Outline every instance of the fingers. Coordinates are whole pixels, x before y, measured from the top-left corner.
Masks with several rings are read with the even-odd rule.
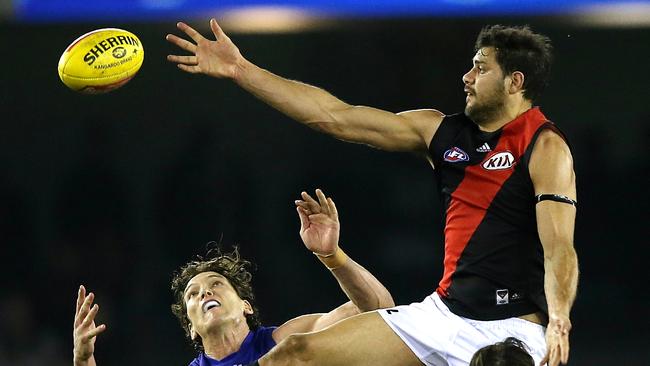
[[[195,56],[184,56],[172,55],[168,55],[166,60],[180,64],[190,65],[190,66],[199,64],[198,63],[198,58]]]
[[[75,321],[74,323],[75,327],[79,326],[86,317],[87,316],[94,298],[94,294],[91,292],[85,297],[83,302],[80,308],[78,313],[76,314]]]
[[[559,344],[555,344],[548,349],[546,357],[542,361],[542,365],[546,363],[550,366],[558,366],[560,363],[565,364],[568,362],[568,351],[566,354],[566,358],[564,358],[563,353],[563,349]]]
[[[177,64],[177,67],[180,69],[189,73],[195,74],[201,72],[200,68],[196,65],[189,65],[181,64]]]
[[[551,350],[549,356],[549,365],[552,366],[556,366],[559,364],[557,348],[555,345]]]
[[[320,214],[311,214],[307,216],[310,224],[322,224],[329,225],[333,223],[335,223],[329,215],[322,213],[318,213]]]
[[[216,20],[217,19],[212,18],[210,21],[210,25],[211,29],[217,40],[227,37],[226,35],[218,24]]]
[[[191,53],[196,53],[197,46],[193,43],[189,42],[188,40],[184,39],[172,34],[168,34],[166,37],[166,40],[176,45],[182,49]]]
[[[106,330],[106,326],[105,324],[101,324],[88,332],[85,336],[87,341],[88,340],[89,340]]]
[[[321,208],[319,203],[315,200],[307,193],[303,191],[301,194],[303,201],[296,201],[296,204],[304,208],[307,213],[310,214],[314,214],[319,213],[321,212]]]
[[[296,200],[295,203],[297,206],[303,208],[305,212],[308,216],[315,215],[321,213],[323,213],[327,215],[331,215],[334,219],[338,220],[338,213],[335,205],[332,199],[325,196],[322,190],[316,189],[316,193],[317,201],[313,198],[306,192],[301,192],[301,196],[303,200]]]
[[[560,357],[561,361],[564,365],[568,363],[569,355],[569,343],[568,336],[563,336],[561,340],[560,349]]]
[[[78,295],[76,303],[75,317],[75,319],[78,314],[82,305],[86,295],[85,294],[86,291],[84,286],[82,285],[81,285],[78,290]]]
[[[322,213],[329,214],[330,210],[329,211],[329,206],[327,200],[327,199],[321,189],[316,189],[316,194],[320,204],[321,210]]]
[[[547,351],[545,355],[540,362],[539,366],[544,366],[548,364],[550,352]]]
[[[571,323],[568,317],[556,316],[551,316],[551,322],[552,326],[550,328],[553,335],[553,340],[551,350],[549,365],[558,365],[560,362],[565,365],[568,361],[569,353],[569,334],[571,327]]]
[[[177,28],[185,33],[197,43],[201,40],[205,39],[204,38],[201,34],[188,25],[183,22],[178,22],[177,24]]]
[[[298,214],[300,219],[301,225],[301,231],[309,227],[309,219],[307,214],[305,211],[305,209],[299,206],[295,208],[297,209]]]
[[[329,210],[333,219],[338,220],[338,212],[334,201],[330,198],[328,196],[327,201],[329,209]]]
[[[98,304],[94,304],[90,310],[88,312],[81,324],[82,327],[86,327],[90,326],[99,310],[99,306]]]

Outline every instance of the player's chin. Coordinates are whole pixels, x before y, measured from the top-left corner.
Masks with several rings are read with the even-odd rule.
[[[469,117],[470,116],[471,116],[473,111],[472,106],[470,103],[471,102],[467,102],[464,109],[464,114]]]

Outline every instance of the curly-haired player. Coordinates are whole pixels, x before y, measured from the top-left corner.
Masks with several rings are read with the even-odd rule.
[[[338,246],[340,229],[337,210],[332,198],[326,198],[322,191],[316,190],[316,200],[303,191],[302,199],[295,202],[301,223],[300,235],[307,249],[313,252],[331,271],[350,301],[327,313],[303,315],[292,319],[277,327],[265,327],[260,325],[251,284],[252,275],[248,269],[250,263],[240,257],[236,249],[228,254],[215,249],[205,257],[187,263],[176,272],[172,281],[172,288],[176,301],[172,306],[172,311],[179,319],[188,336],[199,352],[198,357],[191,362],[190,366],[229,366],[242,365],[254,362],[281,341],[294,333],[305,333],[321,330],[343,319],[366,311],[389,307],[394,305],[391,295],[374,276],[347,256]],[[93,305],[94,295],[81,286],[78,294],[74,324],[74,366],[95,366],[94,347],[96,336],[107,328],[104,324],[96,326],[94,321],[99,309],[98,304]]]

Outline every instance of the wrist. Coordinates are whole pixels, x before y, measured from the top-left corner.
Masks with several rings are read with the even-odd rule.
[[[345,252],[339,247],[335,252],[328,255],[324,255],[314,252],[312,253],[330,270],[337,269],[345,265],[349,259]]]
[[[236,84],[241,85],[245,82],[245,79],[248,71],[252,65],[249,61],[244,58],[240,53],[238,59],[235,63],[233,73],[230,79],[236,83]]]
[[[88,359],[84,360],[79,359],[75,357],[73,360],[73,366],[87,366],[89,365],[89,361]]]
[[[549,309],[548,315],[550,320],[551,319],[568,319],[570,316],[570,310],[564,308],[558,307],[554,308],[556,309]]]
[[[91,360],[92,358],[94,362],[94,360],[92,353],[91,355],[87,357],[83,357],[82,355],[78,355],[75,351],[73,354],[73,365],[76,366],[88,366],[92,365]]]

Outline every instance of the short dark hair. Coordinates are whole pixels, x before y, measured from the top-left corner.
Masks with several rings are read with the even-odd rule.
[[[508,337],[502,342],[487,346],[480,349],[474,354],[470,362],[469,366],[534,366],[534,361],[532,357],[528,352],[525,344],[519,339],[512,337]]]
[[[475,52],[484,47],[494,47],[496,51],[496,58],[505,76],[519,70],[524,74],[524,97],[532,101],[536,100],[542,93],[548,83],[552,60],[552,47],[550,39],[544,35],[533,32],[528,26],[518,26],[508,27],[500,25],[491,25],[483,28],[476,39]]]
[[[251,283],[252,275],[250,269],[252,263],[241,258],[237,246],[229,253],[223,253],[219,245],[215,242],[209,242],[206,256],[197,256],[197,259],[189,262],[184,265],[173,274],[171,286],[175,301],[171,306],[172,313],[177,317],[195,349],[202,351],[203,347],[199,337],[195,341],[191,336],[191,327],[184,298],[184,291],[189,281],[195,276],[201,273],[212,271],[224,276],[230,283],[241,299],[246,300],[250,303],[254,313],[246,315],[247,324],[252,331],[261,326],[258,310],[254,304],[254,295]]]

